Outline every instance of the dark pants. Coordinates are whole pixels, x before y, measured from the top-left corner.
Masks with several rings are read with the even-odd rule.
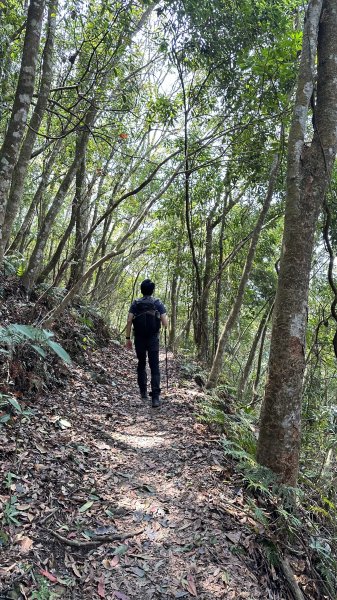
[[[145,395],[147,391],[146,355],[148,355],[148,359],[151,372],[151,381],[152,399],[159,398],[160,392],[159,350],[159,338],[158,335],[145,339],[135,337],[135,348],[138,360],[137,375],[138,373],[138,382],[140,393]]]

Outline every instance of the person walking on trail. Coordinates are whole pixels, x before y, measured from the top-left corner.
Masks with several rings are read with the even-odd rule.
[[[132,351],[131,330],[133,324],[135,349],[138,360],[137,372],[140,395],[143,400],[148,400],[147,387],[146,356],[148,356],[148,360],[151,372],[151,385],[152,407],[157,407],[161,406],[160,395],[159,345],[159,333],[161,325],[166,328],[168,324],[168,319],[165,306],[160,300],[153,297],[155,285],[150,279],[145,279],[141,284],[141,288],[142,297],[132,302],[127,319],[126,336],[126,347]]]

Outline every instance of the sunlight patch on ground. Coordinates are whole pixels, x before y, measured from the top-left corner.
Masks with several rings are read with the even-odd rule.
[[[160,438],[156,435],[150,436],[147,435],[123,434],[116,432],[112,432],[109,434],[111,438],[117,441],[125,443],[132,447],[136,449],[139,448],[149,449],[154,448],[158,449],[159,448],[169,447],[172,444],[170,439],[167,440]]]

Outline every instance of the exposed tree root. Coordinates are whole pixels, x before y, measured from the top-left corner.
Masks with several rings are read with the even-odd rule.
[[[279,556],[279,565],[286,580],[295,600],[306,600],[298,584],[291,568],[287,559],[283,558]]]
[[[144,529],[142,529],[123,534],[115,534],[103,536],[86,542],[84,542],[77,540],[69,539],[65,537],[50,529],[46,528],[46,530],[60,541],[65,544],[73,547],[82,548],[89,548],[101,545],[105,543],[116,541],[123,541],[129,538],[134,537],[143,533]]]

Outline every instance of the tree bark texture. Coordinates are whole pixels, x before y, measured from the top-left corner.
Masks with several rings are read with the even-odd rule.
[[[296,485],[299,461],[301,422],[301,400],[305,358],[305,339],[307,322],[309,282],[316,227],[319,213],[330,178],[337,147],[337,0],[312,0],[308,7],[304,28],[302,56],[300,64],[296,97],[288,145],[287,192],[281,260],[272,331],[268,379],[261,414],[257,458],[259,463],[270,468],[287,484]],[[313,114],[314,132],[311,144],[305,143],[306,128],[309,107],[313,92],[316,75],[316,57],[317,53],[317,98]]]
[[[18,157],[30,106],[34,90],[36,72],[45,0],[31,0],[28,10],[26,30],[20,70],[13,107],[8,127],[2,147],[0,151],[0,265],[2,264],[3,258],[3,227],[5,216],[7,201],[13,173]]]
[[[262,332],[260,346],[259,350],[255,377],[253,385],[253,396],[251,404],[255,404],[258,400],[258,391],[262,370],[262,364],[264,349],[265,341],[267,333],[268,325],[268,320],[265,324]]]
[[[40,87],[37,102],[31,118],[27,132],[19,154],[19,157],[13,173],[10,191],[6,207],[5,219],[3,225],[2,252],[4,252],[9,240],[13,223],[18,211],[21,202],[27,170],[36,138],[46,109],[53,77],[53,58],[56,23],[57,0],[51,0],[49,5],[47,37],[43,54],[43,63]]]
[[[85,245],[83,241],[84,237],[88,230],[89,208],[85,191],[86,156],[85,152],[84,154],[80,166],[76,174],[76,183],[75,202],[76,206],[75,231],[75,255],[71,267],[71,271],[67,287],[69,290],[83,274],[85,266],[85,258],[84,253],[85,249]]]

